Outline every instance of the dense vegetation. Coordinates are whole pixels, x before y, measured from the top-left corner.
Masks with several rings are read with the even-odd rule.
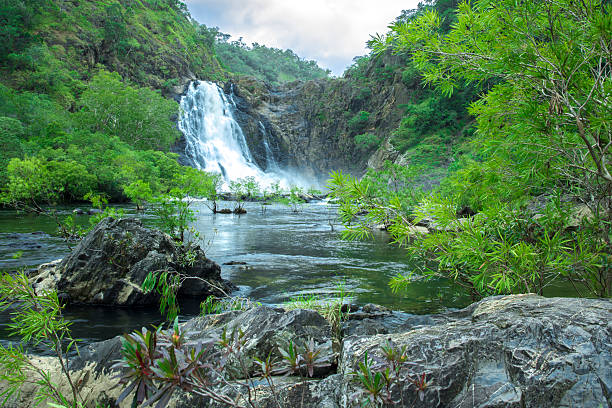
[[[0,161],[0,191],[4,191],[5,202],[14,203],[26,198],[42,204],[82,200],[87,192],[101,193],[113,200],[126,199],[125,189],[137,182],[148,184],[154,193],[162,193],[170,189],[169,182],[180,169],[170,149],[179,136],[173,122],[178,112],[178,104],[164,97],[172,94],[176,86],[190,77],[220,81],[230,75],[219,63],[220,58],[231,72],[253,75],[273,82],[320,77],[329,75],[312,61],[304,61],[292,52],[256,45],[250,48],[239,42],[223,42],[218,39],[228,37],[191,20],[184,3],[174,0],[118,0],[67,2],[56,0],[3,0],[0,4],[0,139],[4,147]]]
[[[396,22],[387,36],[380,36],[371,43],[376,53],[396,52],[411,54],[411,66],[442,95],[450,96],[476,85],[483,90],[482,96],[467,109],[476,118],[476,134],[469,150],[454,167],[439,189],[433,192],[405,191],[416,188],[412,182],[419,169],[408,170],[392,165],[383,173],[371,172],[362,181],[336,173],[330,183],[334,195],[342,201],[341,211],[349,239],[369,235],[368,224],[385,223],[398,242],[405,245],[420,258],[428,260],[416,274],[398,276],[392,283],[399,288],[418,278],[447,277],[464,286],[476,297],[494,293],[544,292],[549,285],[572,284],[579,295],[610,296],[612,288],[611,241],[612,179],[610,175],[611,138],[610,119],[610,35],[612,24],[610,4],[593,1],[577,3],[569,1],[492,2],[484,0],[460,4],[449,25],[434,7],[423,7]],[[422,236],[416,224],[427,224],[432,233]],[[368,216],[359,223],[353,221],[355,214],[368,210]],[[400,175],[398,184],[389,182],[389,172]],[[403,122],[401,128],[416,124]]]
[[[80,200],[90,191],[102,193],[115,200],[124,198],[123,188],[140,179],[150,183],[154,191],[163,191],[180,167],[169,149],[179,136],[172,120],[178,113],[178,104],[160,95],[171,91],[181,78],[192,75],[207,79],[222,78],[224,74],[215,57],[213,39],[207,37],[208,31],[190,19],[183,3],[171,0],[65,2],[54,0],[3,0],[0,4],[0,75],[0,138],[5,148],[0,159],[0,187],[12,202],[27,199],[42,203]]]
[[[560,0],[480,0],[458,4],[441,0],[401,14],[387,35],[373,39],[371,55],[357,58],[342,80],[366,102],[377,85],[396,81],[396,76],[415,93],[394,133],[377,135],[375,113],[359,103],[343,113],[346,130],[362,154],[374,151],[387,138],[409,166],[388,162],[380,171],[370,171],[361,179],[334,172],[329,187],[339,205],[346,239],[370,236],[373,225],[382,225],[423,264],[412,273],[395,277],[391,283],[397,290],[417,279],[449,278],[478,298],[493,294],[536,292],[544,295],[550,286],[571,285],[579,296],[612,296],[612,144],[610,96],[612,92],[612,7],[609,2]],[[0,0],[0,132],[0,183],[5,203],[39,209],[41,204],[92,198],[93,203],[104,201],[92,191],[117,199],[127,196],[140,206],[157,195],[155,213],[161,224],[177,241],[184,241],[194,215],[186,196],[207,196],[215,213],[221,177],[180,166],[168,149],[179,136],[171,120],[179,111],[176,103],[161,96],[190,71],[205,79],[225,75],[215,58],[215,31],[190,22],[183,3],[175,0],[117,0],[69,2],[50,0]],[[68,352],[74,344],[56,293],[36,294],[25,273],[0,275],[0,309],[11,309],[10,330],[24,340],[45,345],[54,352],[73,395],[67,397],[20,347],[0,346],[1,379],[10,385],[7,397],[35,377],[40,387],[36,398],[75,408],[85,402],[68,369]],[[147,398],[163,407],[177,387],[231,405],[231,400],[206,388],[215,381],[227,384],[219,368],[202,361],[203,349],[187,350],[178,324],[169,332],[143,330],[125,337],[123,353],[123,399],[136,389],[135,406]],[[221,42],[217,46],[226,67],[277,83],[297,78],[323,77],[328,74],[289,51]],[[304,350],[280,350],[287,364],[280,372],[313,376],[315,366],[329,365],[311,341]],[[167,273],[148,277],[147,285],[164,293],[161,307],[174,316],[178,311],[174,292],[180,279]],[[386,404],[381,374],[374,378],[367,356],[356,375],[376,403]],[[239,362],[246,340],[240,331],[224,332],[219,342],[227,355]],[[433,192],[420,189],[417,179],[437,166],[448,166],[448,175]],[[242,197],[261,194],[255,180],[247,178],[230,183],[240,208]],[[405,359],[404,352],[385,345],[388,368]],[[257,362],[273,392],[271,360]],[[297,211],[301,193],[294,189],[285,202]],[[337,111],[321,108],[318,119],[334,121]],[[424,375],[416,386],[421,395],[427,387]],[[272,71],[262,60],[274,60],[280,68]],[[382,62],[392,52],[398,57],[392,65]]]
[[[320,68],[316,61],[303,59],[289,49],[283,50],[255,43],[249,46],[240,39],[235,41],[229,41],[230,36],[211,29],[216,38],[215,49],[221,64],[231,72],[250,76],[274,85],[297,80],[308,80],[328,77],[331,71]]]
[[[397,105],[402,112],[399,126],[389,134],[384,134],[374,138],[372,123],[360,112],[349,120],[348,129],[353,135],[356,148],[371,152],[381,144],[383,138],[388,139],[392,145],[403,157],[403,162],[419,166],[424,166],[430,171],[447,167],[469,148],[465,142],[470,140],[474,131],[474,117],[468,113],[469,104],[475,100],[483,84],[460,84],[452,95],[443,95],[440,90],[426,85],[412,58],[410,48],[383,52],[374,52],[355,58],[352,65],[343,74],[359,91],[359,96],[366,101],[379,87],[388,84],[403,86],[407,89],[410,95],[408,103]],[[443,0],[435,2],[420,3],[416,10],[404,10],[394,23],[400,24],[411,20],[427,10],[436,10],[443,18],[444,23],[440,28],[441,32],[447,32],[455,18],[454,12],[457,5],[456,0]]]

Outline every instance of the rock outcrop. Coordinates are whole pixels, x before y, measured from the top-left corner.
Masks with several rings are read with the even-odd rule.
[[[608,300],[562,298],[545,298],[534,295],[489,297],[462,310],[428,316],[413,316],[373,307],[364,308],[346,323],[340,353],[336,355],[338,363],[336,373],[323,372],[324,378],[305,381],[291,377],[278,377],[275,386],[281,407],[345,407],[365,399],[353,374],[366,354],[375,361],[382,361],[381,345],[390,342],[399,348],[405,346],[408,358],[400,372],[401,389],[395,389],[393,397],[399,401],[395,406],[418,407],[569,407],[612,407],[612,303]],[[283,311],[266,307],[244,311],[235,311],[193,319],[185,324],[185,329],[193,339],[213,336],[223,327],[239,326],[248,336],[248,356],[267,355],[289,339],[300,341],[313,336],[319,344],[328,344],[331,335],[329,325],[313,311]],[[122,390],[111,388],[115,381],[110,362],[119,357],[120,339],[116,338],[82,348],[81,357],[71,365],[86,394],[111,404]],[[184,408],[219,406],[190,396],[176,394],[169,406]],[[259,395],[255,405],[259,407],[277,407],[273,397],[263,382],[258,382]],[[426,382],[422,400],[418,397],[415,380],[423,377]],[[34,405],[25,391],[16,406],[25,408]],[[377,324],[379,334],[365,334],[364,325]]]
[[[210,295],[222,296],[232,291],[234,286],[221,278],[219,265],[207,258],[199,247],[177,245],[170,236],[158,230],[145,228],[140,220],[128,218],[117,219],[105,218],[80,242],[73,252],[59,262],[43,265],[32,279],[36,291],[54,288],[64,300],[75,303],[98,304],[116,306],[149,305],[158,302],[158,296],[153,292],[145,294],[142,290],[142,285],[149,272],[177,272],[190,278],[181,287],[178,295],[204,298]]]

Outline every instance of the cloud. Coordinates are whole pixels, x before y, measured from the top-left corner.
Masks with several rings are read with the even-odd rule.
[[[243,36],[243,41],[249,44],[255,42],[274,47],[291,49],[304,58],[317,60],[322,67],[331,69],[335,75],[340,75],[351,62],[354,56],[367,54],[365,44],[372,34],[386,32],[388,25],[405,9],[415,8],[419,0],[400,1],[396,0],[313,0],[307,1],[285,0],[185,0],[190,12],[197,21],[211,27],[217,26],[221,31],[232,35],[232,40]]]

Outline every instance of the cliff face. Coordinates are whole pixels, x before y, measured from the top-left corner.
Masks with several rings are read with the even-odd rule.
[[[411,103],[415,97],[415,91],[403,84],[401,73],[402,62],[399,57],[388,55],[373,61],[362,71],[360,76],[348,76],[343,78],[315,80],[306,82],[294,82],[274,87],[248,77],[237,77],[225,85],[226,93],[233,92],[237,103],[236,117],[246,135],[249,146],[260,167],[265,168],[262,161],[263,138],[267,136],[273,145],[272,149],[281,163],[288,167],[295,167],[311,177],[325,178],[331,170],[340,170],[360,176],[369,167],[380,168],[385,160],[395,160],[399,156],[388,141],[391,132],[397,128],[402,117],[401,105]],[[357,135],[368,135],[373,141],[368,147],[355,140]]]

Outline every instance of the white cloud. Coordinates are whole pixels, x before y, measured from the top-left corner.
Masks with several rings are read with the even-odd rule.
[[[233,40],[242,37],[246,43],[256,42],[274,47],[291,49],[304,58],[317,60],[321,66],[332,69],[334,74],[340,75],[351,62],[353,57],[367,53],[365,45],[371,34],[387,32],[387,25],[405,9],[415,8],[419,0],[400,1],[396,0],[312,0],[306,1],[288,0],[185,0],[195,20],[208,26],[218,26],[221,31],[232,35]]]

